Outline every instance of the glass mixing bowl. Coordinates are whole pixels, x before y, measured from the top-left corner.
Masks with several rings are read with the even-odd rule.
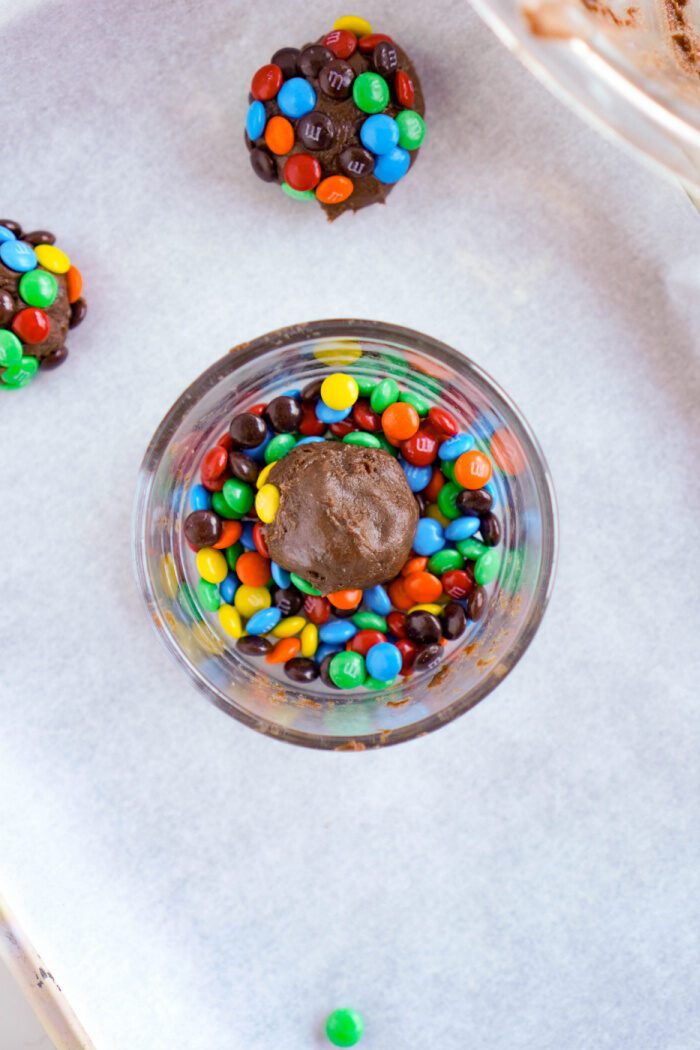
[[[329,320],[282,329],[236,348],[202,374],[181,396],[161,422],[146,452],[139,477],[134,526],[136,572],[150,615],[165,646],[205,695],[228,713],[261,732],[294,743],[323,749],[358,750],[402,742],[440,727],[485,698],[512,669],[529,644],[541,620],[552,586],[556,547],[555,503],[548,470],[536,441],[514,404],[478,366],[452,348],[408,329],[361,320]],[[497,457],[502,468],[494,473],[503,538],[501,568],[487,613],[446,657],[438,670],[402,679],[378,693],[328,692],[319,682],[304,687],[272,677],[238,655],[231,639],[226,640],[192,599],[182,600],[194,587],[191,552],[183,540],[182,527],[203,454],[215,443],[235,413],[346,366],[356,375],[395,376],[403,387],[440,402]]]
[[[474,9],[536,76],[601,129],[611,131],[666,170],[678,176],[692,195],[700,193],[700,9],[685,0],[488,0],[470,0]]]

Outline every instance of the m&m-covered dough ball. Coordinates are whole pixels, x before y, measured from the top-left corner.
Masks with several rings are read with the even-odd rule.
[[[67,358],[68,350],[65,344],[68,330],[79,325],[85,316],[87,307],[82,295],[82,275],[66,253],[56,246],[54,234],[43,230],[24,233],[18,223],[3,218],[0,222],[0,390],[19,389],[31,382],[40,367],[46,369],[57,367]]]
[[[425,137],[424,102],[420,82],[409,58],[391,36],[373,31],[371,25],[362,18],[343,16],[319,41],[299,47],[281,47],[252,77],[245,136],[253,171],[264,181],[277,183],[290,198],[319,202],[331,220],[346,210],[356,210],[375,203],[383,203],[396,182],[407,174]]]

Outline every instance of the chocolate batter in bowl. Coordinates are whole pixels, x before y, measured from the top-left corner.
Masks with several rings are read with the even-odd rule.
[[[676,175],[695,198],[700,194],[700,9],[687,0],[471,0],[472,6],[502,40],[542,82],[603,131],[611,131],[669,173]]]
[[[452,348],[407,329],[367,321],[345,320],[312,323],[277,331],[239,347],[211,367],[187,389],[163,419],[147,451],[140,474],[134,522],[136,571],[149,613],[163,643],[207,697],[249,727],[290,742],[323,749],[358,750],[400,742],[440,727],[487,696],[515,665],[535,634],[551,592],[556,551],[555,507],[549,474],[534,437],[513,403],[478,366]],[[191,552],[184,541],[183,526],[203,456],[236,415],[292,389],[300,389],[340,369],[368,379],[394,376],[404,389],[441,404],[499,459],[498,499],[502,528],[502,563],[488,611],[434,671],[401,679],[376,692],[331,691],[319,680],[302,686],[286,679],[267,663],[244,658],[231,640],[218,633],[191,596],[194,582]],[[407,552],[398,548],[401,536],[411,532],[415,508],[406,503],[407,529],[377,516],[377,536],[365,550],[369,570],[382,536],[388,541],[384,558],[400,566]],[[320,446],[311,444],[293,450],[273,467],[281,486],[295,474],[297,482]],[[332,456],[354,456],[346,477],[354,477],[363,453],[380,451],[356,448],[349,454],[340,444]],[[354,515],[352,496],[334,493],[330,511]],[[366,464],[390,485],[394,468],[368,457]],[[401,516],[402,483],[395,475],[397,519]],[[317,496],[324,486],[317,470],[310,473]],[[303,529],[303,499],[298,508],[298,521]],[[328,571],[323,558],[317,571]]]

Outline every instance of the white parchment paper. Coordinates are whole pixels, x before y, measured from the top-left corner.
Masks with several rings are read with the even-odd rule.
[[[97,0],[2,3],[1,213],[30,227],[50,227],[84,272],[90,317],[70,339],[70,363],[0,404],[2,581],[0,612],[0,885],[100,1050],[299,1050],[322,1045],[322,1018],[341,1003],[366,1015],[366,1050],[693,1050],[700,1044],[698,826],[698,527],[700,219],[683,195],[583,125],[529,76],[461,2],[366,4],[362,13],[402,41],[424,75],[430,133],[418,164],[386,205],[333,224],[252,176],[241,137],[250,75],[277,47],[313,39],[341,12],[331,4]],[[131,575],[130,518],[137,466],[156,423],[185,385],[231,345],[280,325],[327,316],[362,316],[412,325],[460,348],[492,372],[528,416],[548,455],[561,504],[561,559],[553,603],[529,652],[503,687],[472,713],[430,737],[380,754],[316,754],[263,739],[207,705],[169,661],[151,632]]]

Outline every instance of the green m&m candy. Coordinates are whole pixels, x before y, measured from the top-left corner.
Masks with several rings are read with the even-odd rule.
[[[23,353],[21,341],[11,332],[4,329],[0,331],[0,367],[6,368],[17,365],[21,362]]]
[[[357,1044],[361,1038],[364,1030],[364,1022],[361,1015],[357,1011],[350,1009],[337,1009],[330,1014],[326,1021],[326,1034],[329,1040],[333,1045],[341,1047],[351,1047]],[[387,684],[382,682],[383,686]]]
[[[300,200],[315,200],[315,193],[310,190],[296,190],[284,181],[281,188],[285,194],[293,199]]]
[[[221,604],[221,599],[218,586],[200,577],[197,587],[197,595],[202,606],[208,611],[214,612],[217,611]]]
[[[387,631],[387,623],[385,618],[374,612],[366,610],[362,610],[351,617],[353,623],[358,629],[363,630],[367,629],[380,631],[384,633]]]
[[[427,400],[418,394],[409,391],[401,392],[400,401],[407,403],[413,406],[421,417],[423,417],[427,415],[431,406]]]
[[[291,581],[298,590],[305,594],[315,596],[319,596],[322,592],[292,571],[290,574]]]
[[[364,658],[358,653],[350,651],[343,651],[334,655],[329,665],[328,672],[333,682],[341,689],[352,689],[362,686],[367,676]],[[350,1044],[336,1044],[338,1045],[354,1045]]]
[[[212,508],[219,516],[229,520],[233,519],[237,519],[242,516],[229,505],[221,492],[213,492],[211,496]]]
[[[382,446],[378,437],[372,433],[361,431],[355,431],[346,435],[343,439],[343,443],[355,445],[370,448],[381,448]]]
[[[490,549],[472,537],[467,539],[457,542],[456,547],[466,560],[475,561],[481,557],[485,553]]]
[[[429,572],[433,573],[439,576],[450,570],[461,569],[464,563],[464,557],[455,549],[445,548],[430,557],[427,568]]]
[[[499,551],[495,548],[486,548],[484,553],[479,556],[474,567],[474,578],[477,584],[483,586],[488,584],[495,580],[499,573],[501,560]]]
[[[238,558],[243,552],[243,547],[239,541],[224,550],[224,554],[230,569],[235,570],[235,566]],[[212,505],[214,505],[213,497],[212,499]],[[211,494],[215,496],[219,494]]]
[[[373,389],[377,382],[376,376],[356,375],[354,377],[359,389],[359,393],[361,397],[369,397]]]
[[[353,84],[353,99],[357,107],[364,112],[371,114],[379,113],[387,107],[389,100],[389,90],[386,80],[377,73],[369,72],[364,72],[357,77]]]
[[[386,378],[377,383],[370,396],[370,405],[373,411],[380,414],[389,406],[399,400],[400,392],[399,386],[394,379]]]
[[[37,359],[33,357],[25,356],[17,363],[9,366],[0,377],[3,384],[10,388],[17,389],[24,387],[33,379],[37,372],[39,367]]]
[[[255,498],[255,494],[253,488],[248,484],[236,478],[232,478],[225,482],[222,489],[222,495],[224,500],[236,518],[240,518],[250,510],[253,505]]]
[[[33,307],[46,308],[52,306],[56,299],[58,292],[58,284],[54,274],[42,269],[36,269],[24,274],[19,283],[19,293],[24,302]]]
[[[443,486],[438,495],[437,502],[439,509],[445,517],[452,520],[461,516],[459,510],[456,505],[456,501],[463,488],[451,481]]]
[[[419,148],[422,144],[425,137],[425,124],[423,118],[416,112],[412,110],[405,110],[397,115],[396,122],[399,127],[399,145],[406,150],[414,150]]]
[[[296,444],[296,437],[290,433],[283,433],[275,436],[266,447],[264,453],[265,462],[269,464],[276,462],[284,457]]]

